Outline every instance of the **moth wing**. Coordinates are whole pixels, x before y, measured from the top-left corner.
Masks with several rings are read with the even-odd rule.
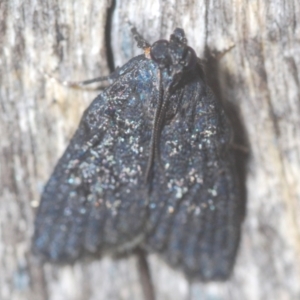
[[[35,231],[33,239],[33,251],[48,260],[55,261],[71,261],[77,258],[82,252],[102,252],[108,250],[119,251],[123,249],[130,249],[140,242],[143,236],[147,202],[147,195],[143,180],[148,157],[147,151],[140,151],[149,147],[151,130],[147,136],[148,127],[144,123],[141,116],[143,108],[136,90],[137,85],[143,90],[143,86],[134,75],[134,69],[140,69],[141,57],[132,60],[118,71],[122,75],[107,89],[96,98],[84,114],[78,129],[61,159],[59,161],[52,175],[43,192],[35,223]]]
[[[161,138],[161,166],[155,165],[155,176],[153,184],[153,192],[149,205],[151,209],[149,227],[153,229],[146,240],[146,247],[160,253],[172,266],[182,268],[189,277],[198,277],[205,281],[210,280],[223,280],[229,276],[233,265],[239,241],[242,211],[242,207],[234,161],[230,147],[231,137],[231,128],[223,111],[208,87],[200,80],[186,87],[183,93],[182,102],[179,110],[169,124],[165,125]]]

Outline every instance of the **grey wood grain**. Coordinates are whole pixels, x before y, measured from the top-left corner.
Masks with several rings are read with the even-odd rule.
[[[70,89],[44,76],[44,71],[62,80],[81,80],[109,74],[109,65],[121,66],[133,56],[141,53],[133,41],[127,19],[151,42],[168,37],[175,27],[184,27],[190,44],[206,62],[208,76],[217,94],[232,113],[238,137],[237,142],[243,144],[246,139],[249,153],[245,174],[247,209],[240,248],[233,276],[227,283],[188,282],[181,273],[168,267],[160,258],[150,254],[149,261],[157,299],[254,299],[300,299],[300,87],[300,5],[298,0],[249,1],[217,0],[206,1],[170,0],[88,1],[10,1],[0,0],[0,148],[0,300],[47,299],[144,299],[134,256],[118,260],[107,257],[100,260],[80,261],[72,266],[39,265],[29,250],[35,211],[43,186],[77,126],[82,113],[97,93]]]

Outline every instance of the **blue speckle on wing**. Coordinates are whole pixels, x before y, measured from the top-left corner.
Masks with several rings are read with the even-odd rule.
[[[157,82],[152,78],[156,75],[157,71],[157,67],[154,64],[154,63],[149,60],[149,61],[145,62],[146,65],[147,63],[147,67],[143,68],[142,68],[137,72],[136,83],[136,91],[139,95],[141,101],[144,102],[148,100],[149,102],[149,94],[150,96],[152,92],[153,94],[153,82]]]

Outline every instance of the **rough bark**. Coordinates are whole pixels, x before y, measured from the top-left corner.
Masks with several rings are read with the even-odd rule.
[[[80,261],[71,266],[38,265],[30,252],[30,246],[35,210],[43,186],[77,126],[81,115],[96,93],[73,90],[43,76],[44,71],[64,80],[80,80],[108,74],[113,66],[122,65],[129,59],[140,52],[133,41],[126,20],[130,20],[150,42],[167,37],[176,26],[185,28],[190,44],[207,63],[207,74],[216,93],[228,108],[236,129],[237,143],[249,149],[247,164],[241,154],[241,175],[245,180],[247,207],[240,248],[233,276],[226,283],[210,283],[188,282],[180,272],[172,270],[153,254],[149,258],[157,299],[300,299],[300,73],[300,5],[298,0],[248,1],[219,0],[201,1],[142,0],[109,2],[103,1],[10,1],[0,0],[0,128],[1,132],[0,181],[1,190],[0,217],[0,299],[43,299],[143,299],[134,256],[115,261],[109,258],[91,261]]]

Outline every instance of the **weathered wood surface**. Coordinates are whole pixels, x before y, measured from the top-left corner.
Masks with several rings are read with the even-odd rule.
[[[67,80],[80,80],[108,74],[113,61],[115,66],[122,65],[130,58],[140,53],[132,39],[126,20],[136,25],[140,32],[151,42],[168,36],[176,26],[184,27],[190,44],[200,57],[207,58],[208,75],[219,97],[230,106],[240,143],[248,140],[249,157],[246,170],[247,213],[243,229],[242,240],[234,273],[230,281],[223,283],[190,283],[178,272],[171,269],[155,256],[149,257],[157,299],[300,299],[300,8],[299,0],[239,1],[228,0],[198,1],[145,0],[108,2],[87,0],[67,1],[16,1],[0,0],[0,128],[1,132],[0,181],[1,188],[0,215],[0,300],[47,299],[143,299],[134,257],[116,261],[106,258],[97,261],[79,262],[72,266],[60,267],[49,265],[42,267],[36,263],[29,250],[35,211],[43,185],[75,130],[82,112],[97,94],[69,89],[43,76],[41,70]],[[235,46],[223,56],[217,55]]]

